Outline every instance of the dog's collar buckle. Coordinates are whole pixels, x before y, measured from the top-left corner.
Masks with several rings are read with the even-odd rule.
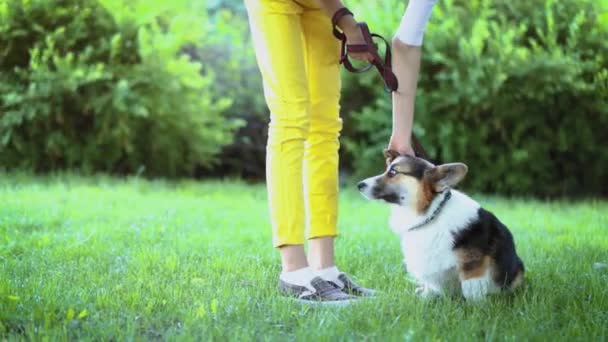
[[[438,216],[440,212],[447,202],[451,197],[451,191],[448,189],[443,198],[437,207],[430,216],[429,215],[426,219],[419,223],[409,228],[407,231],[412,231],[420,228],[424,226],[432,221]]]

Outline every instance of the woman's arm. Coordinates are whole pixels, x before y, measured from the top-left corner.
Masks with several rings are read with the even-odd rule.
[[[402,154],[414,155],[411,143],[411,138],[418,78],[419,74],[421,57],[421,48],[424,32],[436,0],[410,0],[393,42],[394,55],[392,63],[393,70],[398,80],[399,86],[398,90],[393,93],[393,127],[388,149],[394,150]]]
[[[419,46],[408,45],[402,42],[398,39],[393,39],[393,48],[394,54],[392,66],[394,72],[398,80],[399,88],[393,92],[392,97],[393,106],[392,111],[392,132],[388,147],[389,150],[393,150],[405,155],[415,155],[411,145],[411,139],[416,91],[421,59],[421,50]]]

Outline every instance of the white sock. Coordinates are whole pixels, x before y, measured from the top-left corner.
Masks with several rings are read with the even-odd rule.
[[[306,287],[314,291],[311,285],[311,280],[316,276],[310,267],[306,267],[293,271],[287,272],[283,271],[280,275],[281,280],[290,284]]]
[[[337,266],[334,266],[326,268],[316,271],[316,275],[327,281],[329,281],[334,282],[334,283],[342,288],[345,285],[338,278],[338,276],[342,273],[338,270]]]

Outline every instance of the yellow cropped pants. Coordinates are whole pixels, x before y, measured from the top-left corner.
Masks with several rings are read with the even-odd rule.
[[[274,247],[304,244],[306,230],[308,239],[327,236],[337,236],[338,161],[339,134],[343,124],[339,116],[340,80],[339,67],[339,41],[333,36],[330,19],[315,4],[313,0],[245,0],[259,68],[263,79],[265,99],[270,111],[269,135],[267,143],[266,176]]]

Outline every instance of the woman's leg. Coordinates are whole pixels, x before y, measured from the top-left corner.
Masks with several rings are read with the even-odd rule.
[[[305,45],[307,75],[311,105],[310,112],[310,129],[305,149],[305,173],[308,214],[309,262],[312,268],[318,270],[334,266],[334,238],[337,234],[338,188],[338,162],[339,136],[342,124],[339,114],[340,84],[339,59],[339,41],[333,36],[331,21],[321,9],[307,8],[302,15],[302,23]]]
[[[397,32],[393,40],[393,49],[394,53],[392,67],[399,83],[399,89],[393,93],[393,130],[389,144],[389,148],[404,154],[414,154],[411,144],[411,136],[414,111],[415,98],[420,67],[421,51],[420,47],[422,43],[425,29],[436,0],[410,0]]]
[[[309,129],[309,97],[305,66],[305,57],[300,17],[302,9],[291,1],[281,1],[267,2],[256,0],[248,0],[246,4],[258,63],[263,78],[265,99],[270,110],[270,118],[266,165],[267,185],[273,234],[273,245],[281,248],[283,271],[288,272],[308,266],[303,246],[304,242],[305,214],[303,180],[303,163],[305,143]]]
[[[279,290],[285,295],[295,297],[301,302],[327,305],[346,305],[353,298],[316,275],[309,266],[304,251],[304,238],[305,218],[303,160],[310,127],[310,101],[306,68],[305,47],[301,19],[303,10],[293,0],[246,0],[249,18],[259,67],[263,76],[265,98],[271,113],[271,118],[267,148],[267,183],[272,224],[274,246],[280,248],[283,269],[279,278]],[[333,259],[333,248],[331,254]]]

